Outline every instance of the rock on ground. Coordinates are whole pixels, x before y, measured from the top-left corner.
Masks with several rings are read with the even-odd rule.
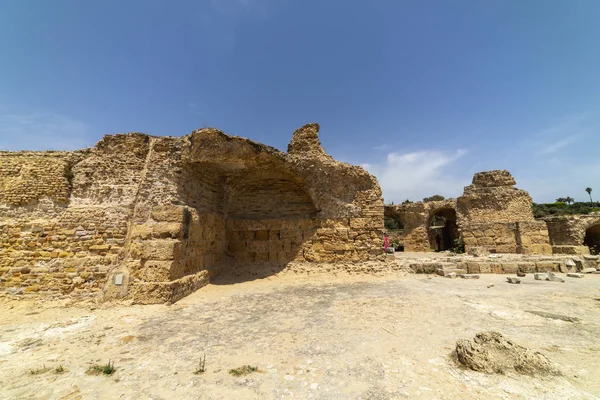
[[[507,339],[501,334],[497,332],[482,332],[477,334],[473,340],[468,340],[462,339],[457,341],[456,350],[457,361],[462,365],[473,370],[483,372],[490,374],[494,373],[503,374],[514,372],[521,374],[533,376],[540,375],[560,375],[560,373],[545,356],[538,352],[535,352],[514,343]]]

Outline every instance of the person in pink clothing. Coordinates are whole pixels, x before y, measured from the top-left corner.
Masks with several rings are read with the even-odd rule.
[[[387,252],[389,245],[389,238],[387,233],[385,233],[384,236],[384,253],[388,253]]]

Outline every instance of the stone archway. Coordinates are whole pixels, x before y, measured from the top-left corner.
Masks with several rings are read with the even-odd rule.
[[[451,250],[455,244],[455,240],[459,238],[459,230],[458,232],[456,209],[447,207],[435,210],[431,214],[428,225],[428,235],[431,249],[435,251],[442,251]]]
[[[584,238],[584,242],[583,244],[589,248],[591,254],[595,255],[596,254],[600,254],[600,224],[596,224],[591,226],[586,230]]]

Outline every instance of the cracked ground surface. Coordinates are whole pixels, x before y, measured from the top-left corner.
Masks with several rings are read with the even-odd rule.
[[[600,275],[589,275],[582,279],[565,278],[566,283],[536,281],[529,274],[520,285],[508,284],[504,275],[485,275],[473,280],[451,279],[428,275],[371,277],[286,275],[239,283],[223,278],[173,305],[82,304],[66,307],[61,303],[0,300],[0,399],[403,399],[597,399],[600,393]],[[519,375],[489,375],[460,368],[451,358],[457,339],[472,339],[478,331],[497,331],[517,343],[546,355],[563,374],[559,377],[534,377]],[[104,364],[111,359],[117,371],[111,376],[85,374],[91,364]],[[259,371],[237,377],[227,371],[245,365],[257,366]],[[532,310],[580,319],[577,323],[531,314]],[[204,354],[206,358],[206,372],[194,374]],[[57,374],[58,365],[66,371]]]

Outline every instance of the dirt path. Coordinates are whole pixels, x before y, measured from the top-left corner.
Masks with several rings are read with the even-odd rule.
[[[37,304],[25,301],[0,303],[0,398],[15,399],[449,399],[597,399],[600,393],[600,274],[562,283],[535,281],[529,274],[521,285],[506,284],[504,275],[484,275],[478,280],[451,279],[424,275],[396,277],[278,277],[236,284],[213,284],[171,306],[142,306],[102,305],[64,308],[54,304]],[[458,338],[471,339],[478,331],[495,330],[519,344],[544,353],[564,374],[558,378],[487,375],[458,368],[449,357]],[[111,376],[92,376],[85,373],[92,363],[104,363],[113,360],[117,371]],[[237,378],[227,371],[246,364],[259,367],[259,371]],[[576,323],[535,315],[528,311],[539,311],[579,318],[582,322]],[[206,372],[197,376],[193,373],[206,353]],[[29,373],[44,366],[52,370],[36,374]],[[62,374],[53,370],[61,364],[65,370]]]

